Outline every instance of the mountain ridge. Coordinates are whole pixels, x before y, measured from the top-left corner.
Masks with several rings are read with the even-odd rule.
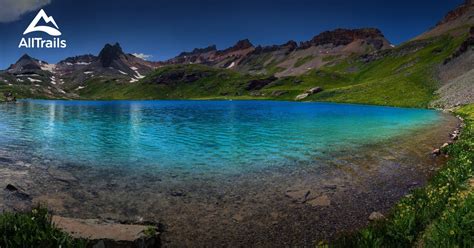
[[[248,39],[241,39],[228,48],[219,49],[214,45],[182,52],[175,57],[162,61],[147,61],[125,52],[118,43],[106,44],[97,56],[89,54],[66,58],[55,64],[49,64],[26,55],[0,74],[0,89],[17,88],[21,95],[51,98],[120,99],[205,98],[237,98],[294,100],[317,86],[323,90],[312,96],[307,94],[307,100],[349,102],[389,105],[425,107],[437,97],[435,91],[440,87],[436,82],[448,77],[433,75],[430,71],[451,71],[459,64],[469,69],[471,43],[466,40],[470,30],[458,25],[460,21],[465,20],[472,13],[472,0],[450,12],[432,29],[412,40],[395,47],[388,41],[380,30],[375,28],[337,29],[323,32],[306,41],[297,42],[292,40],[280,45],[255,45]],[[463,55],[448,61],[464,45]],[[413,101],[403,101],[399,98],[412,95]],[[24,71],[29,75],[26,79],[21,77]],[[462,74],[468,73],[464,70],[455,72]],[[233,84],[219,82],[227,80]],[[441,67],[444,60],[447,66]]]

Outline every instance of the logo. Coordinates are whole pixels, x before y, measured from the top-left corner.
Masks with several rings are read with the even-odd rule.
[[[24,32],[23,35],[33,32],[39,31],[44,32],[52,36],[60,36],[61,32],[58,30],[59,28],[54,19],[51,15],[51,17],[47,16],[47,15],[43,9],[41,9],[33,20]],[[56,29],[52,27],[48,26],[37,26],[39,21],[41,20],[42,19],[47,23],[52,23],[56,28]]]
[[[52,16],[48,16],[45,11],[41,9],[23,33],[23,35],[36,32],[43,32],[51,36],[56,37],[51,40],[49,39],[44,39],[41,37],[36,37],[22,38],[17,48],[66,48],[66,41],[58,37],[62,35],[57,24]],[[45,24],[52,24],[53,26],[38,25],[41,20],[43,20]]]

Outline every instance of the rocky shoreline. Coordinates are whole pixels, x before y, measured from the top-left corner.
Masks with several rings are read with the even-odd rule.
[[[93,170],[88,167],[51,165],[52,161],[17,161],[7,153],[0,153],[0,179],[5,183],[0,209],[8,211],[22,211],[38,203],[46,204],[60,218],[80,218],[76,221],[82,226],[81,219],[115,225],[128,224],[157,227],[157,234],[162,246],[173,247],[194,245],[213,246],[229,246],[253,245],[266,246],[277,243],[284,245],[313,245],[320,240],[332,239],[342,232],[349,232],[365,226],[369,222],[383,217],[395,203],[411,189],[422,186],[426,181],[447,159],[443,156],[429,156],[430,146],[446,142],[445,138],[440,137],[440,133],[455,133],[460,128],[457,121],[451,120],[433,130],[423,130],[400,140],[395,140],[383,145],[372,145],[356,151],[342,151],[337,154],[329,154],[330,160],[320,161],[327,166],[316,169],[308,165],[295,170],[287,168],[276,171],[269,170],[254,174],[233,176],[225,179],[211,177],[199,180],[192,175],[186,175],[173,172],[168,175],[155,175],[145,171],[131,175],[127,171]]]

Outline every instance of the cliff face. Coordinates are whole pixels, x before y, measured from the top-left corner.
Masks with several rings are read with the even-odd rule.
[[[331,31],[327,31],[320,34],[315,37],[309,41],[301,43],[299,49],[303,49],[308,48],[311,46],[320,46],[324,45],[343,46],[347,45],[357,40],[363,40],[373,45],[377,49],[383,48],[384,44],[388,43],[380,30],[373,28],[367,28],[365,29],[338,29]]]

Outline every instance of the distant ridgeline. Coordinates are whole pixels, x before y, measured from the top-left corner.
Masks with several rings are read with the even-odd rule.
[[[467,88],[474,77],[472,70],[474,33],[471,29],[474,25],[474,3],[469,0],[454,10],[450,11],[435,27],[397,47],[389,43],[380,30],[372,28],[352,29],[338,29],[321,33],[310,40],[301,42],[289,41],[284,44],[268,46],[256,46],[246,39],[238,41],[234,46],[221,50],[214,45],[204,48],[197,48],[190,52],[184,52],[166,61],[148,61],[124,52],[119,44],[107,44],[97,56],[89,54],[66,58],[54,65],[25,55],[7,69],[0,72],[0,91],[8,91],[21,98],[102,99],[266,99],[339,102],[416,107],[450,107],[474,101],[474,97]]]

